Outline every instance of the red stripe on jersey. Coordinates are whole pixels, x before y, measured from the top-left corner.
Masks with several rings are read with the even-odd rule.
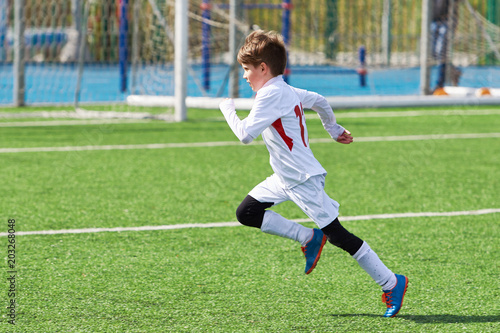
[[[281,119],[277,119],[272,125],[273,128],[278,132],[280,136],[284,141],[288,147],[290,151],[292,151],[293,143],[293,139],[287,136],[284,130]]]
[[[307,147],[307,144],[305,140],[305,131],[303,123],[303,111],[302,104],[300,104],[300,107],[297,105],[294,110],[297,118],[298,116],[299,118],[299,122],[301,133],[301,137],[303,141],[304,146]]]

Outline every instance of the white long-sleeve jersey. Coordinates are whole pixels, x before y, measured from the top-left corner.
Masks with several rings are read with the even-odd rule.
[[[263,139],[270,154],[270,163],[273,170],[277,175],[285,188],[290,188],[305,181],[312,176],[327,173],[314,156],[309,146],[309,139],[303,109],[311,109],[318,113],[324,127],[334,140],[346,130],[337,123],[332,109],[324,97],[316,93],[292,87],[287,84],[280,75],[271,79],[257,92],[254,104],[247,119],[240,120],[236,114],[234,103],[230,98],[220,103],[220,108],[232,130],[241,142],[246,144],[251,142],[261,134]]]

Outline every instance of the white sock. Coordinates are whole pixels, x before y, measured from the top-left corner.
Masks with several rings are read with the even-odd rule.
[[[300,242],[303,247],[312,237],[313,235],[313,229],[305,227],[295,222],[286,219],[277,213],[271,210],[267,210],[264,215],[261,230],[266,233],[283,237],[291,239]]]
[[[381,286],[383,290],[387,291],[392,289],[396,284],[396,278],[393,272],[387,268],[379,258],[378,256],[370,247],[365,241],[361,247],[352,257],[357,260],[358,264],[370,275],[375,282]]]

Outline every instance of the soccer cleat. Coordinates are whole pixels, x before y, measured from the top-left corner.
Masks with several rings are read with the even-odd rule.
[[[406,276],[395,274],[397,280],[396,284],[392,289],[388,291],[384,291],[382,297],[382,301],[387,305],[387,309],[383,317],[395,317],[401,309],[403,303],[403,299],[405,295],[407,288],[408,283],[408,279]]]
[[[306,260],[305,274],[310,274],[315,267],[321,255],[322,250],[327,238],[321,230],[317,229],[313,229],[313,235],[309,241],[307,242],[305,246],[301,247],[303,253],[304,253]]]

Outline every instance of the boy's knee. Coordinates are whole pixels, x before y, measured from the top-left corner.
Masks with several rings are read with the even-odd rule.
[[[330,243],[342,249],[347,252],[351,255],[354,255],[359,249],[363,243],[361,239],[348,231],[343,227],[336,218],[332,223],[325,227],[321,229],[327,237]]]
[[[273,203],[262,203],[248,195],[242,202],[239,206],[236,211],[236,215],[237,219],[241,224],[252,227],[261,228],[265,210],[273,205]]]

